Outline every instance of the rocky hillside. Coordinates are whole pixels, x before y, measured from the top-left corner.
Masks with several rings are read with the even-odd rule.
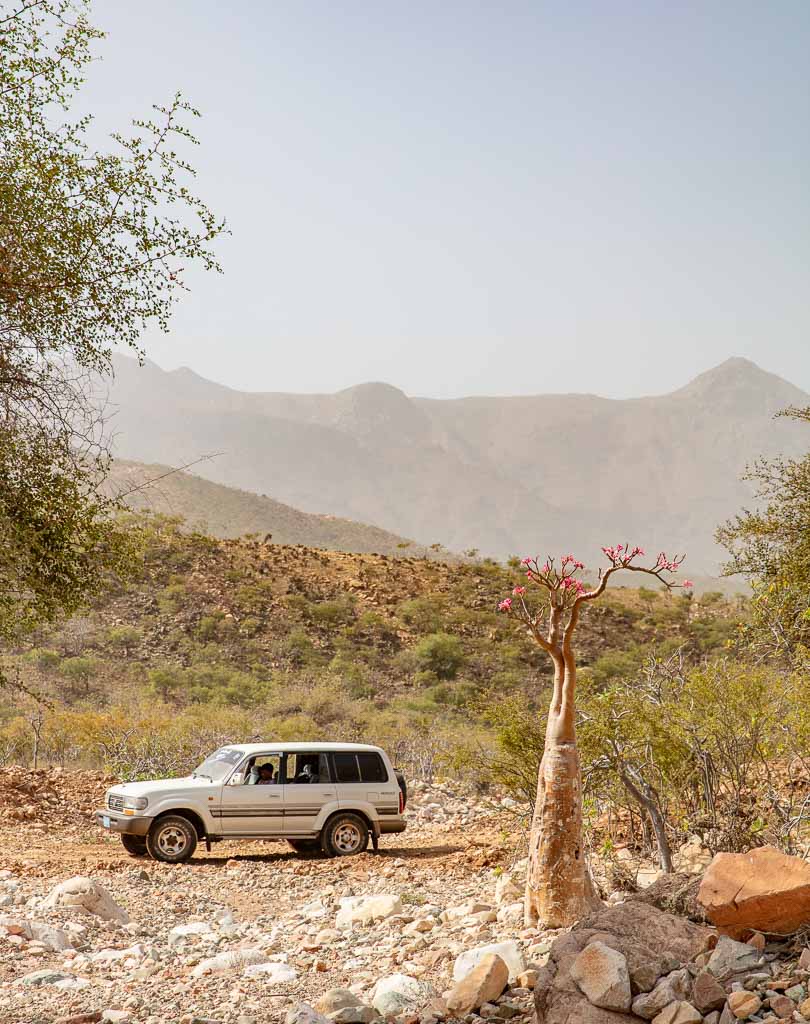
[[[413,398],[386,384],[364,384],[333,395],[299,395],[237,392],[205,380],[186,369],[169,372],[119,356],[108,406],[114,413],[119,456],[177,466],[208,452],[223,452],[220,457],[199,467],[199,474],[221,484],[270,495],[297,508],[375,524],[394,533],[458,551],[473,548],[497,557],[540,550],[573,550],[587,562],[607,537],[624,536],[654,548],[689,552],[690,573],[714,575],[720,555],[713,542],[714,528],[751,499],[739,475],[760,454],[801,451],[805,441],[801,428],[773,415],[785,406],[810,404],[808,394],[743,359],[732,359],[681,388],[659,396],[618,401],[578,394],[437,401]]]
[[[192,472],[178,471],[164,465],[145,465],[118,459],[113,464],[105,489],[110,495],[122,495],[126,504],[133,509],[181,517],[189,528],[221,538],[235,538],[247,535],[271,538],[275,544],[298,545],[342,551],[373,552],[392,555],[409,550],[422,552],[414,543],[376,527],[333,516],[305,513],[266,496],[214,483]]]

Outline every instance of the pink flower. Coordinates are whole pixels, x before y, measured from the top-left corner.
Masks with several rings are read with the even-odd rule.
[[[573,584],[573,580],[569,577],[564,577],[561,581],[561,585],[565,590],[569,589]]]
[[[573,561],[573,555],[569,554],[562,557],[562,565],[564,566]]]
[[[506,598],[498,604],[498,611],[507,612],[511,611],[512,602],[511,598]]]
[[[645,550],[638,546],[633,549],[632,554],[633,558],[638,555],[645,555]]]
[[[526,588],[522,586],[516,586],[513,590],[513,595],[518,596],[523,596],[526,592]]]
[[[529,556],[527,556],[522,559],[520,564],[525,566],[530,564],[532,560]]]
[[[541,572],[543,573],[541,574],[548,574],[551,570],[549,563],[545,563],[542,568]]]
[[[533,578],[533,574],[531,570],[527,571],[526,575],[528,579],[532,579]]]
[[[574,565],[575,569],[580,570],[585,568],[584,564],[580,561],[574,561]]]
[[[580,580],[574,580],[574,584],[577,594],[583,593],[584,589],[584,583]]]
[[[683,588],[691,588],[694,586],[693,581],[689,580],[684,580],[681,584]]]

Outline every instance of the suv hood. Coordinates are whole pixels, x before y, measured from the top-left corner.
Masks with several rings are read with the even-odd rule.
[[[134,797],[148,796],[156,793],[211,786],[210,780],[199,776],[195,778],[189,776],[169,779],[150,780],[115,784],[108,788],[108,793],[122,794]]]

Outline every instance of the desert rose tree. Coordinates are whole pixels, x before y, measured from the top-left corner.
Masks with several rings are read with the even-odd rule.
[[[586,566],[569,554],[558,561],[549,557],[542,565],[537,558],[523,558],[528,585],[515,587],[511,596],[500,602],[498,609],[518,620],[554,663],[554,679],[530,838],[525,917],[528,926],[563,927],[572,925],[598,902],[583,851],[581,775],[575,728],[576,664],[573,642],[583,605],[602,596],[612,575],[625,570],[654,576],[669,588],[693,586],[690,580],[676,582],[673,578],[683,560],[683,555],[670,559],[663,552],[652,565],[642,565],[643,549],[621,544],[602,549],[608,563],[599,570],[596,586],[588,590],[580,575]]]

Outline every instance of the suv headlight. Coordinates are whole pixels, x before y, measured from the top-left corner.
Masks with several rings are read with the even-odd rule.
[[[128,797],[124,796],[122,803],[122,808],[125,810],[144,810],[148,805],[148,798],[144,797]]]

